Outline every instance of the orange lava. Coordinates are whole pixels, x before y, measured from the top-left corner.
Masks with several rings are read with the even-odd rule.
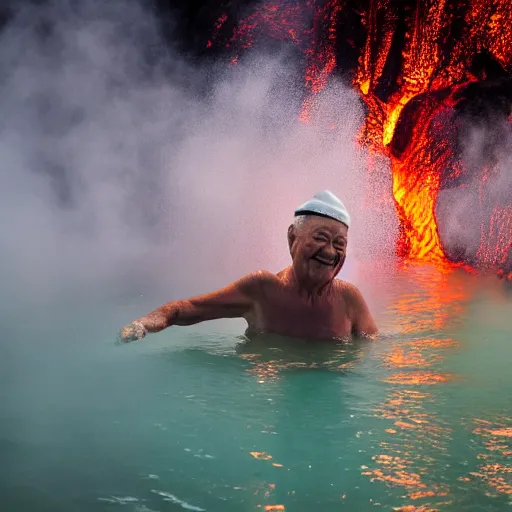
[[[468,0],[459,6],[445,0],[425,0],[412,2],[406,13],[400,13],[400,3],[389,0],[370,0],[358,13],[364,37],[353,82],[367,107],[367,114],[360,140],[365,146],[388,157],[391,164],[394,200],[401,225],[397,252],[406,259],[432,262],[441,266],[450,266],[440,239],[435,211],[443,170],[451,169],[454,177],[462,172],[462,164],[453,162],[453,148],[442,130],[435,136],[432,130],[439,115],[449,111],[456,102],[455,95],[468,84],[486,78],[472,74],[472,65],[476,57],[487,54],[507,72],[512,70],[512,13],[508,0]],[[225,46],[233,51],[230,62],[237,63],[239,51],[251,47],[260,35],[295,45],[306,57],[305,86],[309,95],[304,100],[300,120],[308,122],[316,94],[322,90],[337,67],[336,52],[339,20],[346,4],[340,0],[303,0],[283,3],[265,2],[238,23]],[[490,221],[490,229],[482,229],[482,241],[477,259],[492,266],[503,264],[511,250],[512,204],[495,210]],[[393,53],[399,22],[405,24],[405,35],[400,59]],[[397,132],[405,121],[406,142],[396,144]],[[224,14],[214,26],[212,41],[227,20]],[[390,76],[385,71],[391,65],[399,68],[389,85]],[[389,94],[382,94],[383,84],[389,89]]]
[[[435,210],[441,174],[451,153],[442,141],[436,141],[436,148],[432,148],[432,138],[429,130],[434,116],[442,110],[443,102],[431,100],[433,92],[441,91],[444,95],[444,105],[450,105],[450,96],[462,86],[476,80],[468,70],[475,55],[484,50],[488,52],[508,71],[512,66],[512,13],[506,1],[471,0],[464,21],[466,25],[450,52],[443,51],[447,35],[446,28],[453,22],[454,10],[450,2],[431,0],[417,3],[407,31],[399,82],[395,92],[384,102],[377,97],[377,89],[390,53],[391,43],[398,19],[389,0],[378,0],[370,3],[370,9],[364,13],[368,34],[355,80],[369,111],[362,138],[373,147],[388,154],[391,161],[393,177],[393,192],[402,228],[399,250],[407,258],[442,263],[447,262],[438,232]],[[419,113],[411,124],[409,144],[401,153],[390,151],[397,126],[407,106],[414,99],[419,100]],[[491,242],[489,254],[498,259],[507,248],[502,233],[511,233],[507,223],[500,221],[494,230],[502,245],[499,250]]]

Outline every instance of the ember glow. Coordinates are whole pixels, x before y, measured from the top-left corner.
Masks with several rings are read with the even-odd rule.
[[[390,0],[370,0],[356,5],[349,1],[335,0],[305,0],[262,4],[238,22],[231,36],[221,42],[231,53],[231,62],[237,62],[240,52],[253,46],[259,39],[266,38],[291,43],[299,48],[305,57],[305,97],[300,119],[306,123],[317,94],[325,87],[329,78],[339,67],[337,49],[341,38],[359,52],[359,57],[349,73],[367,108],[367,115],[359,140],[371,152],[378,152],[388,157],[391,165],[393,182],[392,192],[401,226],[397,253],[408,260],[429,261],[445,266],[451,265],[440,238],[436,216],[436,205],[443,177],[458,178],[466,172],[449,135],[455,131],[453,119],[461,91],[469,85],[486,79],[486,72],[474,72],[474,60],[485,54],[506,74],[512,72],[512,10],[506,0],[469,0],[463,3],[433,0],[418,2],[394,2]],[[486,267],[501,268],[510,263],[512,223],[512,205],[498,205],[492,214],[488,225],[481,226],[481,245],[477,259]],[[361,23],[359,42],[353,40],[353,23]],[[223,14],[215,26],[213,40],[227,17]],[[357,14],[344,27],[342,18],[349,12]]]

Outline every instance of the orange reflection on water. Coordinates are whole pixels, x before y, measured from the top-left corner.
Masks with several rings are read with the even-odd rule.
[[[252,451],[254,452],[249,452],[251,456],[252,456],[257,459],[265,460],[269,460],[273,457],[269,454],[265,452],[258,452]]]
[[[393,428],[386,428],[385,432],[391,435],[386,439],[378,444],[382,452],[371,457],[378,467],[372,469],[364,467],[363,474],[369,476],[372,481],[380,481],[389,486],[397,486],[406,489],[409,497],[414,500],[422,498],[447,496],[448,492],[445,487],[427,482],[425,478],[432,471],[436,469],[435,451],[445,452],[451,437],[451,430],[442,426],[441,421],[431,412],[425,408],[425,402],[432,401],[432,396],[428,393],[399,386],[393,390],[386,400],[375,410],[377,417],[393,421]]]
[[[512,465],[510,461],[512,453],[512,418],[501,416],[492,421],[481,419],[474,420],[477,425],[473,432],[482,438],[484,447],[487,451],[478,455],[477,458],[483,461],[483,462],[476,472],[472,472],[471,476],[481,479],[497,492],[501,494],[512,495]]]
[[[425,355],[418,349],[406,351],[404,348],[396,347],[385,355],[385,365],[391,366],[399,368],[410,367],[417,367],[424,368],[433,364],[443,358],[440,355],[432,354]]]
[[[372,476],[371,481],[377,480],[398,485],[407,488],[421,488],[426,486],[421,481],[421,475],[405,471],[406,465],[403,460],[397,457],[394,458],[391,463],[387,460],[383,461],[379,459],[387,456],[382,455],[374,458],[378,463],[389,465],[392,471],[378,468],[368,472],[362,473],[365,475]]]
[[[261,488],[257,489],[254,495],[261,495],[262,490],[264,497],[265,501],[271,499],[272,494],[276,487],[276,484],[272,483],[261,483]],[[259,504],[255,506],[258,508],[262,508],[266,511],[284,511],[286,507],[282,504],[275,504],[269,503],[271,504]]]
[[[436,493],[432,491],[418,491],[420,492],[411,493],[407,496],[411,499],[414,500],[421,499],[427,497],[435,497]],[[449,493],[438,493],[437,496],[445,496]]]
[[[337,342],[305,349],[300,340],[295,342],[295,346],[286,345],[284,341],[274,340],[276,345],[282,344],[277,353],[273,351],[269,354],[268,349],[255,345],[256,353],[240,353],[239,357],[249,362],[251,366],[246,371],[256,376],[258,383],[263,384],[277,381],[282,378],[284,372],[290,371],[320,369],[343,373],[358,364],[363,355],[358,345],[346,345],[342,346]]]
[[[509,465],[496,463],[483,466],[480,467],[479,472],[472,474],[478,476],[487,481],[487,483],[501,493],[512,495],[512,469]]]
[[[441,374],[433,372],[424,371],[422,372],[418,372],[398,373],[390,376],[384,380],[385,382],[406,385],[430,385],[448,382],[453,376],[446,374]]]
[[[405,343],[406,346],[415,348],[416,349],[435,349],[454,348],[459,346],[461,344],[459,342],[453,339],[447,338],[441,339],[426,339],[416,340],[410,341]]]
[[[277,365],[277,361],[254,361],[254,366],[246,371],[255,374],[258,378],[258,382],[263,383],[276,380],[279,378],[279,369]]]
[[[453,431],[433,412],[434,395],[427,390],[433,386],[445,384],[453,379],[454,375],[437,371],[435,367],[445,358],[447,354],[459,345],[455,339],[438,336],[398,340],[383,349],[382,364],[389,372],[382,380],[392,386],[385,400],[375,409],[376,417],[393,422],[382,427],[386,437],[379,444],[379,452],[372,457],[376,467],[366,468],[364,474],[370,477],[372,481],[382,481],[388,486],[404,488],[410,500],[432,500],[432,503],[419,506],[406,506],[394,510],[415,511],[435,510],[449,494],[447,486],[436,481],[441,465],[438,457],[447,452]],[[406,272],[407,281],[401,289],[399,297],[391,306],[402,334],[420,331],[442,331],[448,327],[449,322],[463,313],[468,296],[465,285],[450,271],[440,272],[414,266]]]
[[[421,506],[417,507],[412,505],[407,506],[400,507],[392,509],[398,512],[439,512],[439,510],[437,509],[433,509],[428,506]]]
[[[411,390],[404,389],[393,392],[389,397],[376,411],[378,417],[389,419],[397,419],[407,417],[408,419],[413,418],[417,419],[426,417],[427,413],[421,412],[421,400],[431,395],[429,395]]]
[[[466,304],[470,297],[471,285],[466,276],[462,276],[459,270],[450,268],[444,269],[438,269],[417,265],[409,264],[404,270],[403,277],[407,279],[399,296],[393,303],[390,308],[394,315],[399,333],[405,334],[431,330],[437,331],[445,329],[454,319],[461,318],[466,308]]]

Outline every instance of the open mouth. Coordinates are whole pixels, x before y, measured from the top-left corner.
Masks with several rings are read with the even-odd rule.
[[[325,258],[321,256],[317,255],[316,255],[311,259],[313,259],[321,264],[325,266],[334,267],[335,267],[339,259],[338,257],[331,259]]]

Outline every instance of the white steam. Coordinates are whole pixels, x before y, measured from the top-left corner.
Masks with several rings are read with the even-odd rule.
[[[309,124],[298,121],[301,103],[300,72],[285,56],[252,56],[236,66],[193,67],[175,54],[155,63],[154,54],[165,54],[154,15],[134,3],[90,1],[78,5],[62,2],[20,9],[0,35],[0,65],[3,75],[0,87],[0,141],[1,167],[0,200],[1,277],[4,300],[41,301],[64,292],[80,293],[99,286],[111,290],[116,284],[127,283],[126,293],[138,294],[141,282],[149,294],[153,285],[167,288],[171,299],[211,290],[260,267],[276,271],[290,263],[285,236],[295,208],[319,190],[329,189],[341,197],[355,221],[350,233],[348,271],[352,260],[392,255],[397,222],[392,205],[371,207],[363,199],[391,192],[391,179],[385,162],[369,183],[366,157],[355,141],[363,119],[361,103],[354,91],[334,80],[319,97]]]
[[[496,265],[494,253],[479,250],[483,240],[490,248],[502,246],[506,236],[510,242],[511,233],[502,233],[499,227],[502,222],[505,227],[510,226],[505,218],[499,218],[494,226],[491,226],[491,218],[495,209],[510,207],[512,195],[512,133],[510,124],[497,121],[491,130],[481,126],[473,126],[463,142],[462,164],[469,177],[462,187],[443,190],[439,193],[438,206],[438,214],[442,221],[439,225],[441,239],[448,248],[476,258],[475,263],[480,266]]]

